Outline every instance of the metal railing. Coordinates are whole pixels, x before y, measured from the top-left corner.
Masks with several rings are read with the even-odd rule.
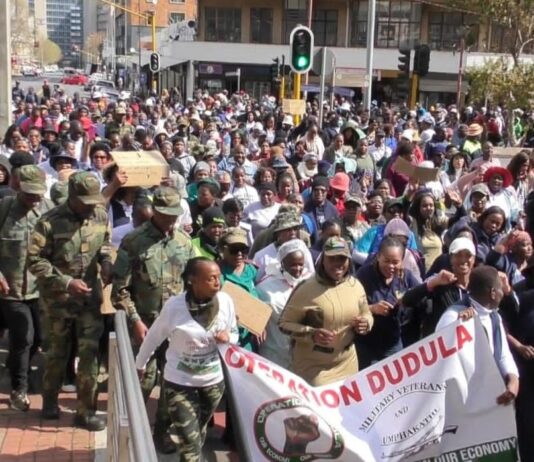
[[[106,461],[111,462],[158,462],[150,427],[134,361],[126,319],[125,311],[118,311],[115,315],[115,333],[110,333],[109,352],[108,407],[107,444],[107,454]]]

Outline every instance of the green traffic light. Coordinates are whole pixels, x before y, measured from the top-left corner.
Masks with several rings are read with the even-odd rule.
[[[297,59],[297,67],[300,69],[306,68],[309,62],[309,60],[307,56],[299,56]]]

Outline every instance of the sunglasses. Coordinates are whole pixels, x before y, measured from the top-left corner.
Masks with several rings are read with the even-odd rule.
[[[244,254],[242,255],[247,255],[249,250],[248,247],[244,246],[227,246],[227,248],[230,254],[232,255],[236,255],[239,253]]]

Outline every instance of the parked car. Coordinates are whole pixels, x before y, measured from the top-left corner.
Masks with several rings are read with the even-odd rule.
[[[32,65],[23,65],[21,69],[21,72],[23,76],[27,76],[36,77],[41,75],[42,74],[42,70]]]
[[[69,75],[65,75],[61,80],[62,85],[63,84],[74,85],[86,85],[88,81],[88,77],[82,74],[73,74]]]

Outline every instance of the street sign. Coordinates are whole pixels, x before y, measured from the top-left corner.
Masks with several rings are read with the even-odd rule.
[[[304,100],[296,99],[284,99],[282,105],[284,113],[295,115],[304,115],[306,111],[306,103]]]
[[[329,49],[325,48],[326,52],[326,56],[324,58],[325,63],[324,70],[322,68],[323,58],[322,53],[322,49],[314,53],[313,65],[312,70],[316,75],[320,75],[324,74],[326,78],[327,77],[331,76],[334,70],[335,56],[333,52]]]

